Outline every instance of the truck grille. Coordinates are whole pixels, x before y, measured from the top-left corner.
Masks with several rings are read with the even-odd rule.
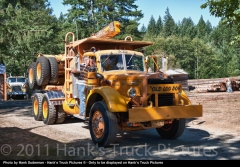
[[[172,94],[152,94],[148,100],[149,101],[147,102],[152,101],[154,107],[167,106],[173,106],[174,104],[174,94],[170,93]],[[148,84],[173,84],[174,82],[172,78],[165,79],[151,78],[152,79],[148,79]],[[157,96],[158,106],[156,106],[156,100],[155,96]]]
[[[15,92],[21,92],[22,91],[21,86],[12,86],[12,91]]]
[[[172,94],[160,94],[156,95],[158,96],[158,106],[156,106],[155,95],[154,93],[149,99],[149,101],[152,101],[154,107],[167,106],[173,106],[174,104],[174,95]]]

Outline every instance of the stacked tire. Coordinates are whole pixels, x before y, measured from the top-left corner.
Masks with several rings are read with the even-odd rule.
[[[28,72],[28,78],[29,88],[32,89],[37,89],[42,86],[45,86],[49,84],[57,84],[58,80],[58,63],[55,57],[51,57],[39,56],[36,61],[37,62],[33,62],[29,65]]]

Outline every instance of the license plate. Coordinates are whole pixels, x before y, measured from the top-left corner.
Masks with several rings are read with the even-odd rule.
[[[181,84],[160,84],[162,85],[158,84],[153,84],[155,85],[148,85],[148,93],[152,94],[157,93],[177,93],[182,91],[182,87]]]

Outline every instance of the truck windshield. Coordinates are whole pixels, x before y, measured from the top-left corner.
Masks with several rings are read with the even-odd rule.
[[[27,78],[17,78],[17,82],[25,82],[25,79]]]
[[[101,67],[102,71],[120,70],[131,70],[140,71],[144,71],[144,57],[140,55],[132,54],[134,55],[128,54],[111,54],[109,55],[101,55],[100,59],[101,63]]]
[[[25,83],[26,79],[27,78],[10,78],[8,79],[9,83],[18,82],[20,82]]]
[[[9,82],[11,83],[12,82],[16,82],[16,78],[9,78]]]

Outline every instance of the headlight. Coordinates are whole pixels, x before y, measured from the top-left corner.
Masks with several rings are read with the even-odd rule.
[[[128,93],[128,97],[129,96],[132,98],[136,96],[136,90],[134,88],[130,88],[127,93]]]
[[[26,88],[22,88],[22,91],[25,92],[26,92]]]

